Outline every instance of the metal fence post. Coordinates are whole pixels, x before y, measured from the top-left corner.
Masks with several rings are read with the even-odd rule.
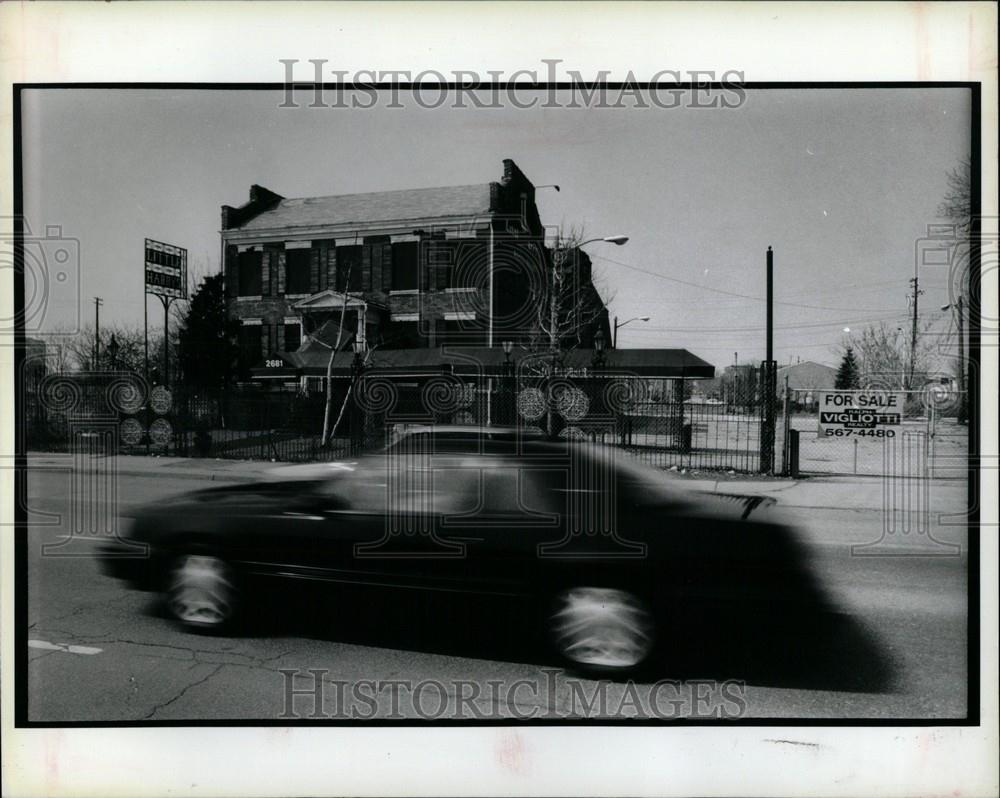
[[[761,368],[759,393],[762,404],[762,414],[760,434],[759,471],[766,474],[773,473],[774,466],[776,383],[776,373],[774,361],[765,361]]]
[[[799,431],[792,429],[789,434],[789,443],[788,447],[789,457],[789,475],[796,480],[799,476]]]
[[[788,456],[789,436],[789,431],[791,426],[790,411],[791,404],[789,388],[789,377],[787,372],[784,377],[783,386],[783,426],[782,449],[782,474],[787,475],[789,468]]]

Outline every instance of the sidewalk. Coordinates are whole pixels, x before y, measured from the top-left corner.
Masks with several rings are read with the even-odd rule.
[[[699,491],[771,496],[785,507],[844,509],[882,509],[885,505],[887,491],[899,494],[907,483],[904,479],[887,480],[870,476],[842,476],[814,477],[804,480],[780,479],[756,480],[698,478],[683,477],[664,471],[664,477],[682,486]],[[274,470],[302,468],[301,464],[220,459],[130,456],[120,455],[115,458],[116,473],[123,476],[180,479],[205,482],[250,482],[265,478]],[[947,479],[943,480],[917,480],[929,491],[930,499],[938,509],[953,507],[958,513],[967,503],[967,485],[963,480]],[[74,457],[68,454],[28,453],[28,469],[68,469],[74,467]]]
[[[269,471],[287,464],[262,461],[123,455],[119,455],[114,458],[116,473],[123,476],[181,479],[199,481],[236,482],[251,482],[263,478]],[[28,453],[28,469],[73,469],[75,461],[73,455],[56,453]]]
[[[745,482],[726,480],[689,479],[684,482],[695,490],[714,492],[770,496],[778,500],[779,504],[786,507],[817,509],[849,509],[882,510],[886,505],[887,496],[894,496],[893,505],[899,505],[901,493],[906,489],[916,493],[915,486],[928,491],[928,501],[938,512],[950,507],[955,512],[961,512],[967,503],[967,484],[963,481],[951,479],[911,480],[904,478],[887,479],[871,476],[823,476],[800,480],[787,479]]]

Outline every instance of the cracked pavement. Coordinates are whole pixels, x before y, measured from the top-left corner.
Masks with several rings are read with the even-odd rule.
[[[64,521],[29,528],[28,638],[45,647],[28,648],[29,720],[44,722],[231,720],[282,719],[288,685],[309,690],[306,669],[321,669],[325,700],[339,684],[351,688],[368,680],[444,680],[452,697],[462,689],[458,682],[545,682],[555,664],[517,640],[518,626],[476,616],[465,602],[448,599],[436,605],[409,598],[390,616],[367,613],[364,595],[326,610],[276,601],[270,608],[278,623],[240,636],[218,637],[183,632],[163,616],[153,595],[130,590],[99,572],[93,553],[98,540],[75,540],[69,556],[42,556],[42,545],[62,541],[69,531],[69,474],[35,470],[29,473],[29,520],[58,512]],[[805,509],[804,535],[816,570],[851,622],[854,636],[820,641],[815,663],[794,675],[724,668],[691,674],[700,678],[746,678],[747,715],[758,717],[953,717],[965,714],[966,561],[964,531],[953,528],[935,530],[937,536],[964,544],[962,557],[851,557],[851,545],[877,539],[882,525],[879,511],[868,508],[833,509],[819,506]],[[477,695],[472,703],[484,712],[510,716],[535,710],[573,712],[571,689],[562,680],[553,694]],[[118,475],[119,513],[132,503],[156,499],[194,488],[190,480]],[[803,639],[783,640],[776,655],[783,660],[803,659]],[[392,708],[378,704],[377,717],[418,717],[411,705]],[[678,641],[688,647],[730,635],[732,630],[707,629],[704,641]],[[878,674],[872,663],[876,650],[893,675]],[[622,684],[609,685],[610,706],[628,690]],[[309,717],[309,697],[293,699],[301,717]],[[86,647],[99,653],[74,653],[67,646]],[[947,500],[938,511],[958,512]],[[290,684],[282,670],[300,673]],[[579,680],[589,690],[598,684]]]

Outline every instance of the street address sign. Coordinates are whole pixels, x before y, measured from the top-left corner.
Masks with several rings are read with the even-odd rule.
[[[894,437],[902,421],[906,393],[901,391],[861,390],[825,390],[819,392],[818,415],[818,437],[864,437],[883,438]]]

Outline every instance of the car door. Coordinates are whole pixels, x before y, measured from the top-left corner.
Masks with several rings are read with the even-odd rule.
[[[491,593],[525,593],[537,566],[539,548],[547,542],[559,539],[562,520],[551,504],[546,506],[538,487],[545,479],[544,473],[518,457],[493,457],[484,455],[462,458],[455,469],[441,483],[445,486],[462,486],[463,499],[459,507],[441,501],[440,509],[445,510],[438,518],[440,538],[446,541],[461,543],[465,548],[461,563],[463,577],[475,591]]]

